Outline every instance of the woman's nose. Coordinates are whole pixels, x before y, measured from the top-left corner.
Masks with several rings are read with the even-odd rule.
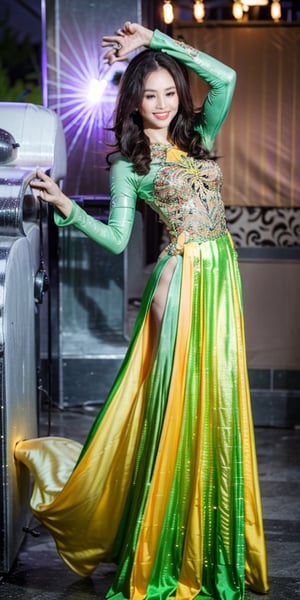
[[[157,107],[161,109],[165,107],[165,100],[164,96],[158,96],[157,99],[157,103],[156,101]]]

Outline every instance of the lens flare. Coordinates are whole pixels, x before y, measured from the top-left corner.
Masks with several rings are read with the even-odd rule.
[[[89,168],[87,157],[91,147],[96,148],[97,153],[107,153],[107,145],[113,143],[112,133],[108,131],[112,124],[113,115],[118,89],[117,82],[127,65],[127,61],[117,62],[110,66],[103,59],[102,48],[99,52],[99,33],[95,39],[95,34],[85,35],[83,29],[73,15],[68,30],[62,28],[59,32],[59,43],[47,46],[48,60],[48,106],[59,114],[61,119],[66,138],[68,164],[73,159],[73,155],[80,155],[80,167],[76,171],[76,182],[74,179],[74,190],[78,187],[83,170]]]
[[[88,89],[87,95],[87,99],[91,104],[95,104],[99,103],[102,99],[102,97],[109,82],[104,79],[101,80],[93,78],[90,82]]]

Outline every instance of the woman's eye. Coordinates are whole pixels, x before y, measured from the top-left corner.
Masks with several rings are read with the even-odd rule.
[[[145,99],[148,100],[150,100],[154,98],[155,97],[154,94],[150,94],[152,95],[145,95]]]
[[[175,91],[171,91],[167,93],[167,95],[168,97],[173,96],[175,95]]]

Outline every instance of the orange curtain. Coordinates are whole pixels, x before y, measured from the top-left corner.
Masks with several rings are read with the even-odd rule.
[[[216,141],[216,149],[224,175],[224,203],[229,206],[251,206],[294,207],[300,206],[300,74],[298,62],[300,46],[300,27],[296,25],[233,25],[212,26],[202,25],[175,27],[173,31],[174,38],[181,38],[187,43],[214,56],[233,67],[237,72],[237,87],[230,113]],[[195,103],[201,106],[205,92],[205,85],[192,75],[191,81]]]

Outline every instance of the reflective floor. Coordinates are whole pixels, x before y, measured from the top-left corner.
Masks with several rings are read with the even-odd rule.
[[[256,428],[256,437],[266,534],[269,558],[270,592],[267,597],[271,600],[291,600],[300,599],[300,429],[278,429]],[[114,572],[114,565],[102,565],[96,570],[91,578],[84,579],[80,578],[68,569],[57,555],[54,543],[45,530],[33,519],[30,525],[33,531],[27,534],[12,571],[0,579],[0,599],[57,600],[68,599],[72,600],[103,599],[112,580]],[[96,415],[96,407],[89,410],[79,408],[62,412],[58,411],[51,414],[51,434],[60,435],[83,441]],[[48,415],[43,413],[42,418],[41,435],[46,434],[48,429]],[[255,600],[259,595],[247,592],[247,600]]]

